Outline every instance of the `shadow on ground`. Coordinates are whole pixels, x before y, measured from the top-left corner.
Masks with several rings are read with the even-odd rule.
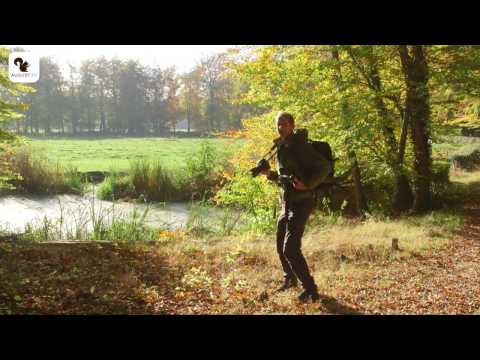
[[[166,259],[158,252],[136,246],[107,244],[35,244],[12,246],[4,242],[0,242],[0,275],[2,279],[0,286],[0,314],[162,314],[175,312],[175,303],[168,299],[174,299],[174,290],[181,278],[183,272],[169,268]]]
[[[364,314],[355,309],[339,302],[338,300],[333,297],[324,294],[320,294],[320,302],[325,310],[327,310],[328,313],[342,315],[361,315]]]

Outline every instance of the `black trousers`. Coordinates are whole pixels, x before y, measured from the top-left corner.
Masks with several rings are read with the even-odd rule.
[[[283,202],[282,212],[278,219],[277,226],[277,249],[283,270],[285,279],[298,279],[301,283],[303,288],[307,290],[317,289],[313,278],[310,274],[308,266],[304,257],[301,251],[301,240],[309,217],[315,208],[315,200],[313,197],[293,203]]]

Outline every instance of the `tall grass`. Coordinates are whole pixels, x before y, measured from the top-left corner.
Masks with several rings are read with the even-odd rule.
[[[228,207],[224,208],[220,208],[210,205],[205,202],[201,202],[194,204],[192,204],[189,210],[187,222],[185,226],[188,233],[191,235],[199,237],[208,236],[225,236],[236,235],[247,232],[252,228],[250,226],[253,219],[246,214]]]
[[[218,154],[210,143],[205,141],[198,152],[191,155],[185,166],[174,169],[167,169],[160,161],[138,160],[131,162],[127,177],[120,177],[114,170],[101,186],[98,194],[101,199],[111,200],[115,198],[128,197],[136,199],[140,198],[146,201],[166,202],[177,201],[204,200],[210,198],[218,188],[221,177],[221,172],[224,158]]]
[[[136,199],[141,199],[145,201],[154,202],[181,201],[188,200],[188,193],[178,175],[179,171],[175,172],[165,169],[159,162],[151,163],[145,160],[131,162],[131,166],[126,176],[121,176],[116,170],[111,170],[105,181],[101,184],[97,194],[100,199],[107,200],[112,200],[125,198]]]
[[[20,175],[20,179],[14,180],[14,186],[20,191],[38,195],[45,195],[67,193],[82,194],[85,188],[85,184],[82,180],[80,175],[75,168],[65,168],[58,163],[52,164],[49,160],[38,155],[32,152],[30,148],[27,147],[17,150],[12,160],[12,171]]]
[[[128,179],[125,177],[121,178],[119,174],[116,170],[112,169],[98,190],[97,196],[101,199],[106,200],[114,201],[128,195],[132,191],[128,191],[127,189],[129,185]]]
[[[56,219],[45,217],[37,221],[29,223],[25,225],[25,230],[20,236],[21,240],[42,242],[43,241],[61,241],[59,240],[76,241],[152,241],[156,240],[158,231],[150,228],[146,226],[145,222],[149,209],[148,207],[141,211],[136,209],[129,215],[115,211],[115,202],[108,208],[103,208],[96,203],[94,197],[87,207],[76,209],[73,214],[66,214],[61,207],[60,216]],[[66,221],[66,215],[72,215],[74,221]]]

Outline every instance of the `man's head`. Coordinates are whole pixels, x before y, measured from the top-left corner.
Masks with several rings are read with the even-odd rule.
[[[276,117],[276,122],[277,130],[281,138],[284,139],[288,137],[293,131],[295,127],[294,119],[292,115],[290,113],[284,112],[279,112]]]

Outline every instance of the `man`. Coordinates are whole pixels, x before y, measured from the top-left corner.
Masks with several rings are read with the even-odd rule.
[[[316,302],[319,298],[318,290],[301,250],[301,241],[308,218],[315,208],[316,203],[314,190],[329,174],[332,170],[332,164],[308,144],[305,137],[294,132],[295,124],[293,116],[285,112],[280,112],[276,117],[276,125],[280,137],[274,141],[278,149],[277,155],[278,173],[270,170],[266,170],[262,172],[270,180],[282,186],[282,211],[277,223],[277,250],[284,273],[284,284],[276,291],[283,291],[297,286],[297,278],[301,283],[304,290],[298,297],[300,301],[306,302],[310,299]],[[281,181],[281,175],[293,175],[293,182]]]

